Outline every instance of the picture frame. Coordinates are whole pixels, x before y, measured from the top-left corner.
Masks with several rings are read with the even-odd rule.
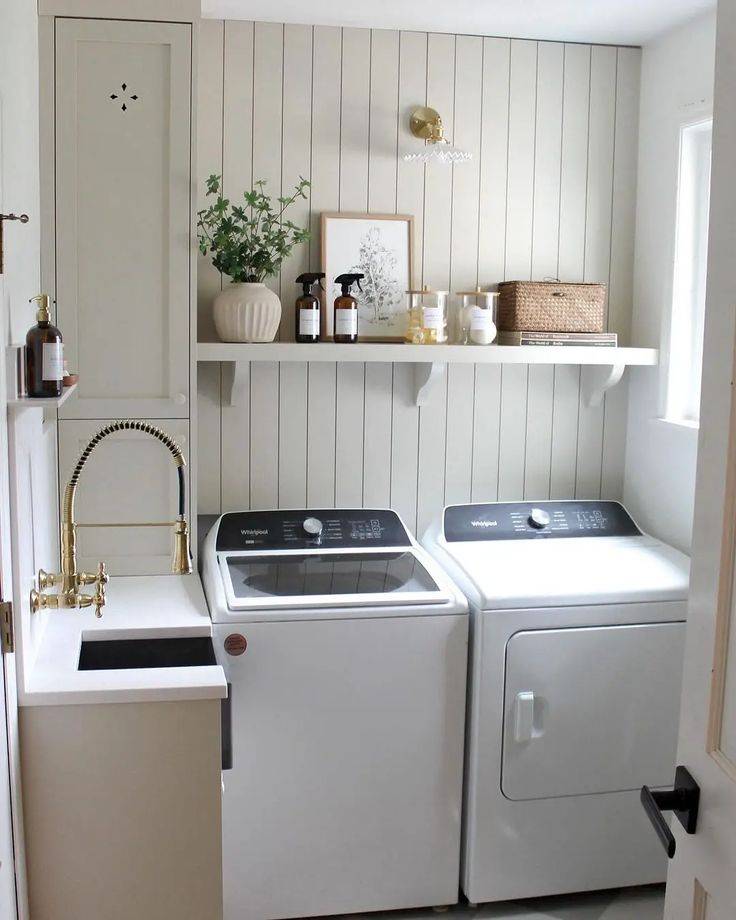
[[[367,277],[362,283],[363,291],[352,289],[359,303],[359,340],[366,342],[403,342],[408,322],[406,291],[413,288],[413,251],[414,217],[408,214],[376,214],[353,212],[323,212],[321,216],[321,267],[325,274],[325,284],[322,337],[329,339],[333,333],[333,302],[340,292],[340,286],[334,284],[334,277],[345,272],[363,272]]]

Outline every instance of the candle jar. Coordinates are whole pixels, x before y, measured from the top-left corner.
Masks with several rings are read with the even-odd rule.
[[[411,290],[407,292],[409,299],[406,341],[415,344],[444,344],[448,342],[447,321],[447,302],[448,292],[433,290],[426,286],[420,290]]]
[[[461,304],[459,312],[459,344],[476,345],[489,345],[495,340],[497,332],[496,324],[498,292],[484,291],[477,287],[475,291],[463,291],[457,293],[461,298]]]
[[[411,290],[406,292],[408,299],[407,316],[408,314],[407,329],[405,336],[405,341],[410,344],[423,344],[423,334],[421,292]]]

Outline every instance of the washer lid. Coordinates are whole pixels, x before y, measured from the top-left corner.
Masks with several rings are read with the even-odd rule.
[[[539,542],[516,541],[480,543],[447,544],[446,550],[457,562],[467,579],[455,578],[471,600],[482,609],[549,607],[590,604],[629,603],[645,601],[685,600],[688,588],[689,562],[683,554],[647,536],[559,540]]]
[[[675,600],[684,600],[688,594],[689,560],[684,554],[640,532],[620,503],[592,501],[530,503],[494,503],[448,507],[443,515],[443,531],[431,533],[424,542],[434,543],[456,563],[450,571],[469,599],[482,610]]]
[[[220,553],[218,558],[229,609],[234,610],[366,606],[446,604],[451,598],[429,572],[412,548],[398,547],[391,549],[357,551],[315,550],[298,552],[246,553]]]

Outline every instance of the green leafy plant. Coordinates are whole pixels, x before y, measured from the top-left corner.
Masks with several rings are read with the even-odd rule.
[[[215,203],[198,212],[197,224],[199,247],[203,255],[211,253],[214,267],[231,278],[235,282],[261,282],[266,278],[277,274],[283,261],[289,256],[295,245],[309,240],[310,232],[283,218],[286,210],[299,199],[305,199],[311,182],[301,177],[292,194],[278,197],[275,205],[265,192],[266,180],[256,181],[252,190],[243,192],[243,205],[232,204],[221,192],[222,177],[214,174],[206,180],[207,196],[216,196]]]

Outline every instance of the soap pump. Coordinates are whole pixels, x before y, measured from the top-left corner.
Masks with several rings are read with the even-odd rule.
[[[357,284],[358,288],[362,293],[360,281],[366,276],[362,273],[345,273],[335,277],[335,283],[341,285],[341,294],[334,300],[334,342],[339,343],[354,343],[358,341],[358,304],[356,298],[351,293],[352,284]]]
[[[26,338],[26,382],[27,392],[30,397],[43,398],[56,398],[62,395],[64,370],[62,336],[59,330],[50,322],[49,295],[41,293],[28,302],[38,302],[37,324],[28,331]]]
[[[303,285],[303,292],[296,302],[295,325],[295,340],[300,343],[316,343],[320,341],[321,316],[321,304],[319,299],[312,291],[312,287],[317,283],[322,289],[321,281],[326,275],[322,272],[307,272],[299,275],[296,279],[296,283]]]

